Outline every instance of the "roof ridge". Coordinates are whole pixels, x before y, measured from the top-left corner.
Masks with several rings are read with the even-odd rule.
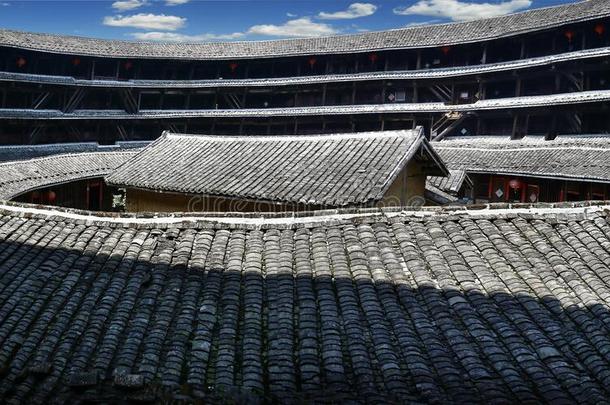
[[[187,213],[104,213],[66,208],[5,201],[0,201],[0,216],[7,215],[28,218],[34,217],[90,223],[97,222],[122,226],[174,226],[183,225],[193,228],[197,228],[206,223],[210,224],[252,227],[285,225],[300,225],[306,227],[314,227],[329,221],[341,222],[383,217],[389,221],[395,218],[422,220],[427,218],[436,220],[444,219],[452,221],[465,217],[510,217],[521,216],[531,218],[535,217],[554,218],[563,215],[610,215],[610,201],[594,201],[555,203],[518,204],[498,203],[462,206],[397,207],[383,208],[342,208],[326,210],[296,212],[266,213],[253,212],[249,213],[219,213],[215,212]]]
[[[0,162],[0,166],[7,166],[21,164],[26,164],[37,163],[37,162],[66,157],[74,157],[86,155],[114,155],[133,154],[137,154],[139,151],[135,148],[131,149],[125,150],[124,149],[113,151],[94,151],[76,152],[56,154],[45,156],[37,157],[29,159]]]
[[[4,46],[56,53],[102,57],[165,59],[224,60],[319,54],[352,53],[399,49],[412,49],[471,43],[512,36],[595,19],[610,15],[610,5],[604,0],[589,0],[581,2],[531,9],[505,15],[467,21],[398,28],[388,30],[321,37],[307,37],[283,39],[269,39],[250,41],[184,43],[172,42],[151,42],[102,39],[65,35],[26,32],[5,29],[0,31],[0,43]]]
[[[168,131],[163,131],[163,136],[173,138],[198,138],[202,140],[207,139],[218,141],[248,141],[252,142],[257,141],[302,141],[340,139],[357,139],[380,138],[405,137],[411,136],[419,130],[415,129],[404,129],[398,130],[376,131],[350,132],[326,134],[292,135],[222,135],[202,134],[172,133]]]
[[[464,21],[457,21],[427,24],[422,26],[416,26],[393,28],[389,29],[345,34],[324,36],[320,37],[305,37],[253,40],[206,42],[182,42],[183,45],[187,45],[230,44],[253,44],[296,41],[307,39],[319,40],[322,41],[330,39],[356,37],[366,36],[372,34],[381,34],[389,32],[404,31],[415,31],[424,27],[434,27],[461,26],[476,22],[491,21],[539,12],[547,10],[569,8],[589,2],[598,2],[602,0],[581,0],[573,3],[559,4],[522,10],[507,14]],[[61,38],[69,38],[83,40],[89,40],[109,42],[117,42],[134,45],[142,45],[157,44],[160,46],[175,45],[175,42],[139,41],[135,40],[113,39],[109,39],[66,34],[67,35],[60,34],[9,29],[0,29],[0,33],[7,32],[30,35],[46,35]]]

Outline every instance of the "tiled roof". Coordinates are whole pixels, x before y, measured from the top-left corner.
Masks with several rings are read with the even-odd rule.
[[[47,156],[62,154],[73,154],[87,152],[105,152],[127,150],[142,148],[150,143],[149,141],[120,141],[115,144],[109,145],[100,145],[95,142],[46,144],[34,145],[0,145],[0,162],[24,160]]]
[[[610,56],[610,47],[602,47],[518,60],[477,65],[415,70],[387,71],[347,74],[332,74],[290,77],[241,79],[180,80],[97,80],[77,79],[73,77],[9,72],[0,72],[0,81],[20,82],[74,86],[117,88],[205,88],[228,87],[257,87],[302,85],[320,83],[346,82],[378,80],[436,79],[523,69],[544,66],[562,62]]]
[[[108,184],[153,190],[291,203],[337,206],[369,203],[382,199],[385,192],[404,167],[418,151],[430,149],[421,129],[411,130],[308,136],[236,137],[166,134],[106,178]],[[445,167],[440,164],[439,174],[443,173]]]
[[[409,113],[463,112],[493,110],[512,108],[527,108],[602,102],[610,101],[610,90],[598,90],[535,96],[512,97],[482,100],[468,104],[448,104],[440,102],[345,105],[277,108],[235,109],[172,110],[142,110],[138,113],[131,114],[121,110],[77,110],[72,113],[64,113],[59,110],[27,109],[0,109],[0,119],[37,119],[41,120],[56,119],[84,120],[95,119],[103,120],[132,119],[137,120],[208,117],[263,117],[286,116],[338,115],[361,114]]]
[[[610,206],[596,207],[467,211],[335,211],[314,217],[121,218],[100,217],[1,205],[0,226],[0,396],[6,403],[91,402],[204,402],[298,402],[465,403],[605,403],[610,394]]]
[[[100,152],[69,154],[50,156],[28,160],[0,163],[0,199],[9,199],[31,190],[48,186],[89,178],[105,176],[138,152],[132,151],[117,151],[113,152]]]
[[[591,181],[610,182],[610,136],[591,136],[561,136],[551,141],[546,141],[542,138],[536,137],[527,137],[521,140],[512,140],[502,137],[481,137],[455,138],[432,143],[435,149],[449,168],[453,170],[459,169],[471,173],[487,173],[517,175],[563,179],[587,180]]]
[[[469,184],[472,185],[471,181],[464,170],[454,169],[449,171],[449,176],[432,176],[428,177],[427,181],[432,185],[446,192],[454,194],[459,192],[463,185],[465,181]],[[438,144],[434,143],[432,144],[435,146]]]
[[[504,16],[461,23],[432,25],[376,32],[331,37],[264,41],[199,43],[195,44],[131,42],[13,31],[0,30],[0,46],[4,46],[48,52],[67,54],[88,55],[102,57],[193,59],[217,59],[256,58],[310,54],[324,54],[362,52],[374,50],[417,48],[476,42],[560,26],[604,17],[610,15],[610,3],[606,0],[591,0],[554,7],[543,8]]]
[[[431,201],[437,204],[444,205],[452,203],[456,203],[459,199],[454,195],[449,193],[439,188],[433,184],[429,181],[426,181],[425,188],[425,198],[427,201]]]

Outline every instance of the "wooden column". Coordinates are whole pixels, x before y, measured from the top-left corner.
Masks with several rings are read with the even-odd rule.
[[[322,98],[321,105],[324,106],[326,105],[327,87],[327,83],[324,83],[322,89]]]

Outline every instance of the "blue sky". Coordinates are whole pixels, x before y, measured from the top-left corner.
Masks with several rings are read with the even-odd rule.
[[[528,9],[573,2],[573,0],[362,0],[355,1],[332,0],[128,0],[104,1],[0,0],[0,27],[27,31],[57,33],[92,37],[137,40],[182,41],[249,40],[320,36],[405,27],[419,24],[458,21],[505,14]]]

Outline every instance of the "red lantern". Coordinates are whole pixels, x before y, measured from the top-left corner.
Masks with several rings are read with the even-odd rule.
[[[124,63],[124,67],[126,70],[130,70],[133,66],[133,63],[130,61],[128,61]]]
[[[16,65],[20,68],[23,68],[27,63],[26,59],[22,57],[18,57],[16,61]]]
[[[446,56],[449,52],[450,51],[450,47],[449,46],[445,46],[441,48],[442,53]]]
[[[39,191],[36,191],[32,192],[32,197],[33,199],[37,199],[41,196],[40,195]]]
[[[233,73],[235,72],[238,66],[238,64],[239,63],[233,62],[229,64],[229,67]]]
[[[369,59],[372,64],[374,64],[378,59],[378,55],[374,53],[373,53],[369,55]]]
[[[73,66],[79,66],[81,62],[80,58],[74,58],[72,61]]]
[[[603,24],[597,24],[594,29],[594,30],[598,36],[600,36],[604,34],[605,30],[605,28]]]
[[[569,30],[565,31],[564,35],[570,43],[571,43],[574,36],[574,32],[572,30]]]
[[[313,68],[317,61],[318,60],[314,57],[310,57],[308,61],[309,64],[311,68]]]
[[[516,189],[516,190],[520,189],[522,185],[521,186],[521,181],[517,179],[513,179],[509,181],[509,187],[512,189]]]
[[[56,199],[56,193],[53,191],[49,191],[47,195],[47,198],[50,203],[53,203]]]

